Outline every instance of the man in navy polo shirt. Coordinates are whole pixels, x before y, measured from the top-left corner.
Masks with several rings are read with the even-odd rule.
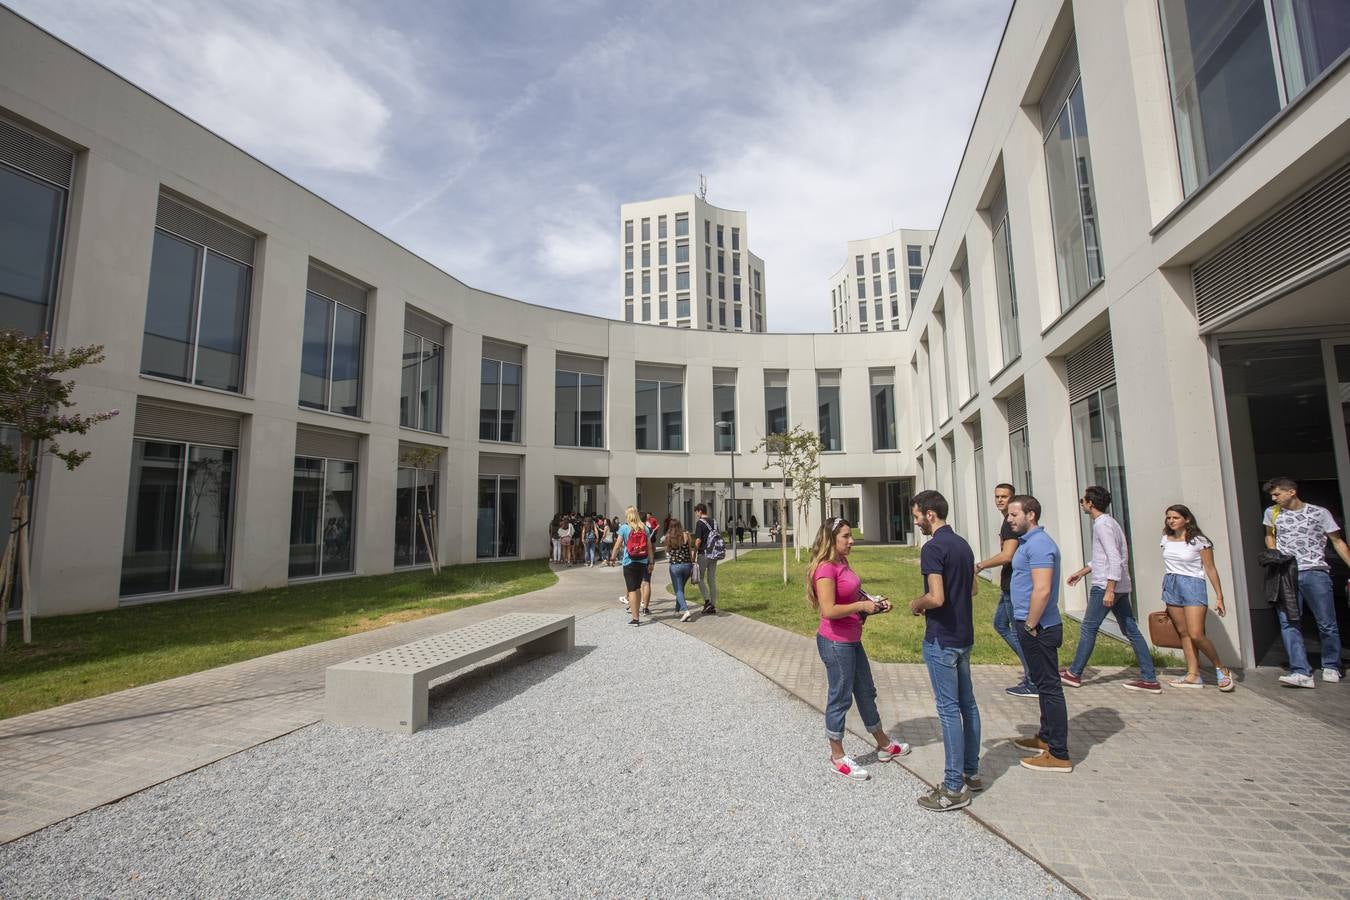
[[[1067,773],[1073,769],[1067,749],[1068,733],[1067,709],[1059,674],[1058,649],[1063,643],[1063,626],[1058,607],[1058,595],[1061,565],[1059,547],[1040,526],[1041,506],[1034,496],[1018,494],[1007,504],[1006,519],[1018,536],[1019,545],[1012,560],[1011,600],[1013,605],[1014,625],[1020,640],[1029,676],[1038,690],[1041,718],[1039,734],[1032,737],[1015,739],[1013,743],[1020,749],[1038,755],[1021,760],[1022,766],[1040,772]]]
[[[909,603],[912,614],[926,616],[925,633],[922,648],[934,692],[945,752],[945,770],[943,782],[917,801],[921,807],[934,811],[954,810],[970,805],[972,791],[982,790],[984,785],[978,774],[981,728],[970,671],[970,656],[973,644],[972,589],[974,578],[974,554],[968,543],[947,525],[948,503],[938,491],[924,490],[912,499],[914,525],[931,539],[922,547],[920,562],[927,592]]]

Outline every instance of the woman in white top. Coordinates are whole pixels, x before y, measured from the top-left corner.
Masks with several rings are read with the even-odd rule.
[[[1163,598],[1167,612],[1181,639],[1188,671],[1185,677],[1169,682],[1173,687],[1202,688],[1204,683],[1199,671],[1198,651],[1203,653],[1215,666],[1219,690],[1226,692],[1233,691],[1235,684],[1231,671],[1222,664],[1213,643],[1205,634],[1205,622],[1208,606],[1205,576],[1213,586],[1216,597],[1215,608],[1220,618],[1226,614],[1223,592],[1213,557],[1212,543],[1203,535],[1192,512],[1185,505],[1177,504],[1168,507],[1165,513],[1163,535],[1160,541],[1164,564]]]

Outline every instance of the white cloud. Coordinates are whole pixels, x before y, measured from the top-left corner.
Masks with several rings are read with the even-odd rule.
[[[152,93],[270,164],[287,170],[310,169],[366,174],[379,170],[386,152],[391,111],[382,93],[381,81],[406,95],[417,96],[415,76],[404,66],[381,61],[363,73],[359,67],[360,58],[376,49],[379,61],[397,57],[396,37],[386,29],[374,28],[335,4],[251,8],[202,2],[143,4],[124,0],[54,5],[31,0],[15,7]]]

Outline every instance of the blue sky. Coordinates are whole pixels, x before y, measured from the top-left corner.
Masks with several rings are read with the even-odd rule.
[[[767,313],[774,331],[829,331],[828,278],[844,260],[845,241],[904,227],[936,227],[1008,12],[1009,0],[808,3],[470,2],[315,0],[284,2],[181,0],[5,0],[18,12],[472,286],[530,301],[612,317],[619,311],[619,204],[696,190],[700,172],[708,177],[710,203],[748,211],[749,247],[765,259]]]

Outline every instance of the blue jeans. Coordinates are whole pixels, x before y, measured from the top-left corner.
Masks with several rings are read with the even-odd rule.
[[[688,610],[685,595],[685,586],[692,574],[693,568],[692,563],[671,563],[669,567],[670,576],[675,589],[677,608],[682,613]]]
[[[584,542],[585,560],[586,564],[592,564],[597,560],[596,549],[596,542],[592,540],[588,540]]]
[[[941,648],[935,640],[922,642],[922,651],[933,688],[938,716],[941,725],[945,754],[944,784],[950,791],[959,792],[964,788],[963,776],[976,774],[978,770],[981,735],[981,722],[973,690],[970,667],[971,647],[957,648]]]
[[[1076,676],[1081,676],[1094,649],[1098,632],[1108,613],[1113,614],[1122,632],[1131,644],[1140,668],[1141,680],[1149,682],[1156,681],[1156,673],[1147,644],[1137,625],[1128,593],[1116,593],[1113,607],[1107,608],[1104,604],[1105,586],[1094,586],[1090,588],[1088,606],[1080,627],[1080,637],[1075,656],[1068,670]]]
[[[860,642],[836,642],[817,634],[816,639],[818,651],[827,670],[828,690],[825,718],[827,736],[834,740],[842,740],[846,715],[852,699],[856,699],[859,713],[867,731],[874,732],[881,727],[880,715],[876,706],[876,691],[868,659]]]
[[[1013,650],[1022,666],[1023,672],[1023,683],[1031,683],[1024,654],[1013,624],[1013,610],[1009,592],[1002,590],[995,613],[993,623],[996,631]]]
[[[1333,669],[1339,672],[1341,668],[1341,647],[1334,603],[1334,594],[1329,572],[1321,569],[1298,572],[1298,597],[1300,609],[1304,614],[1311,611],[1317,623],[1321,639],[1321,664],[1324,669]],[[1303,636],[1299,624],[1292,624],[1287,619],[1283,607],[1277,607],[1282,639],[1289,658],[1290,669],[1294,674],[1311,675],[1311,669]]]

